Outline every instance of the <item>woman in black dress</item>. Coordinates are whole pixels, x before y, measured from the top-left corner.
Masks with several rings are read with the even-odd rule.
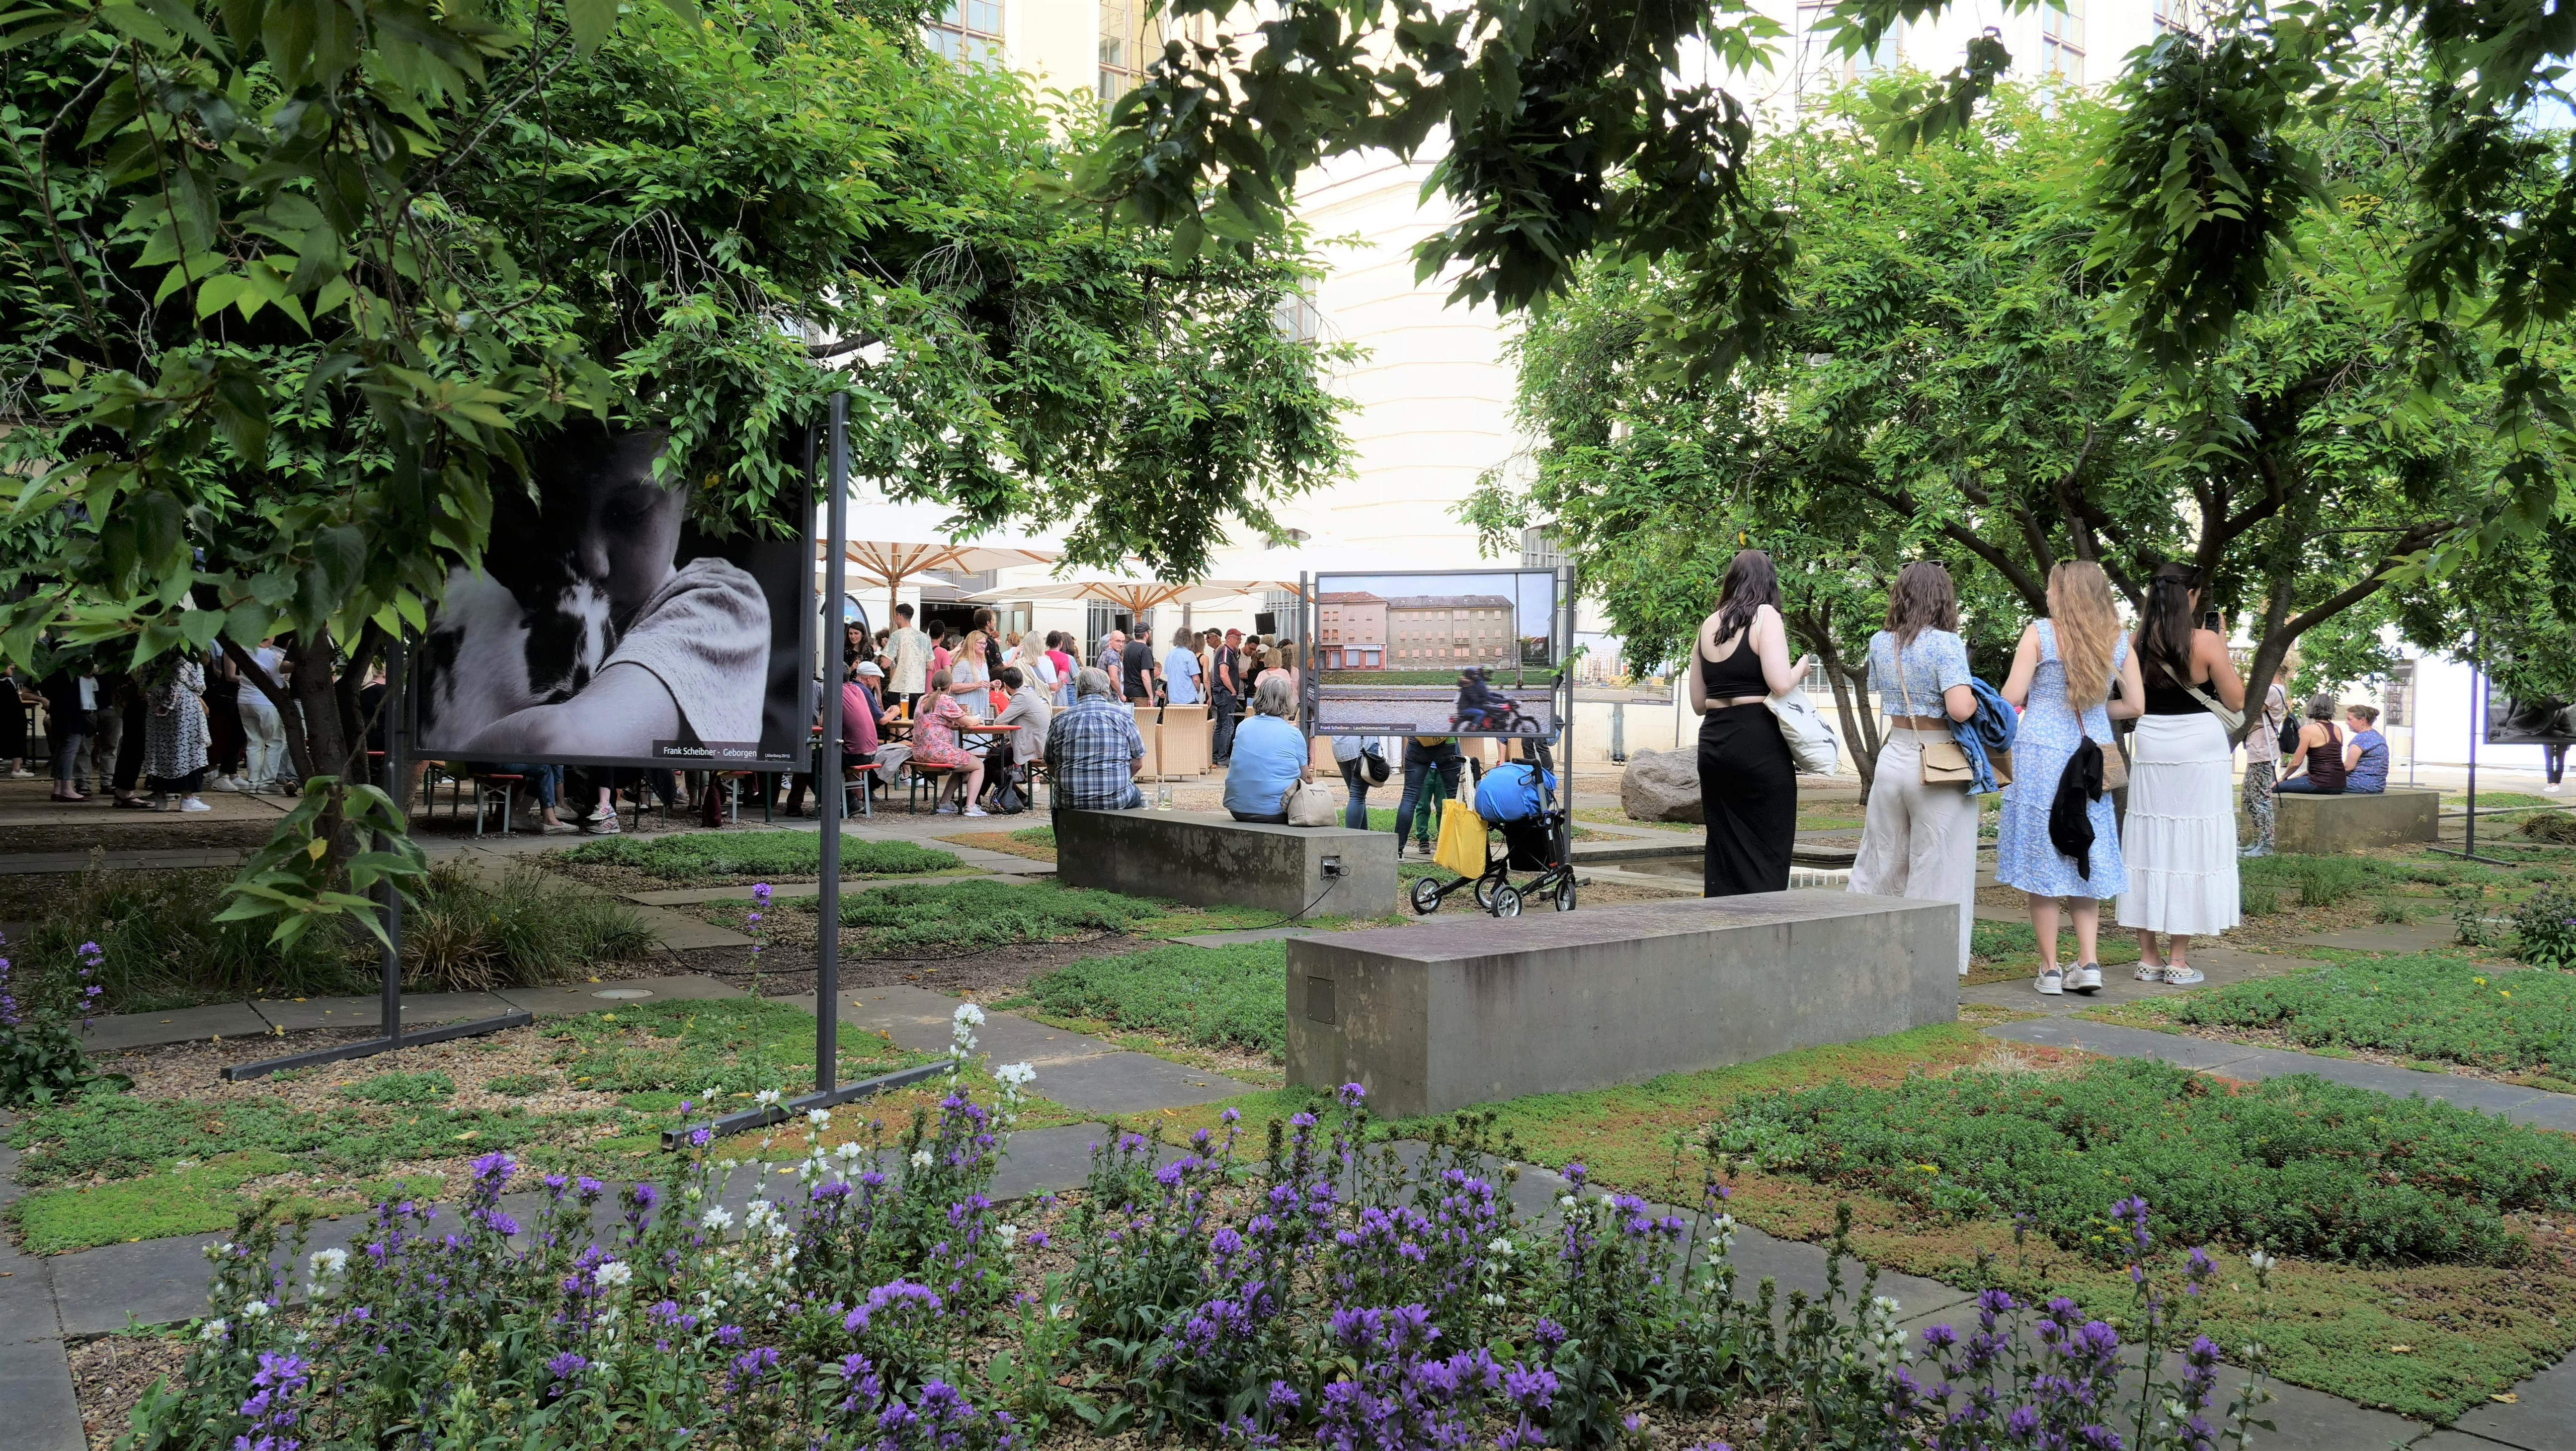
[[[1799,686],[1814,663],[1811,657],[1790,663],[1774,568],[1765,552],[1747,549],[1738,553],[1725,576],[1719,606],[1699,628],[1689,677],[1692,709],[1702,717],[1697,757],[1706,826],[1704,897],[1786,890],[1796,815],[1794,760],[1764,699]]]

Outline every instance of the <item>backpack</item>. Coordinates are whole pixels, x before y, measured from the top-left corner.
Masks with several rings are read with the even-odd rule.
[[[1484,771],[1475,789],[1473,803],[1477,815],[1489,823],[1513,822],[1536,816],[1544,809],[1545,793],[1556,788],[1556,778],[1529,762],[1508,762]]]

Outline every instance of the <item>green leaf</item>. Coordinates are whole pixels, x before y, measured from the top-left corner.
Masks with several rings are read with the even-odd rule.
[[[591,53],[614,32],[618,21],[619,0],[565,0],[566,20],[578,51],[584,54]]]

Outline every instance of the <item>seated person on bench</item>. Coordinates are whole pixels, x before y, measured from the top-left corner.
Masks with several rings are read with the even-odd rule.
[[[1057,809],[1125,810],[1140,808],[1145,802],[1134,779],[1144,764],[1145,748],[1130,710],[1116,700],[1109,675],[1097,667],[1086,667],[1076,674],[1074,705],[1053,715],[1047,726],[1045,755],[1051,786],[1050,804]]]
[[[1296,698],[1285,671],[1263,675],[1254,687],[1253,714],[1238,727],[1234,737],[1224,795],[1225,804],[1237,821],[1286,825],[1285,800],[1291,788],[1312,777],[1308,740],[1293,722]]]

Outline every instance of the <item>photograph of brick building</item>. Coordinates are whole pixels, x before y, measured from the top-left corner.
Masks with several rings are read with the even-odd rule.
[[[1404,670],[1453,669],[1474,665],[1507,669],[1518,662],[1519,645],[1513,600],[1498,594],[1396,596],[1386,599],[1383,606],[1388,650],[1387,668]]]
[[[1388,601],[1372,593],[1352,591],[1319,594],[1316,598],[1317,620],[1314,643],[1320,668],[1370,670],[1386,668],[1389,613]]]

